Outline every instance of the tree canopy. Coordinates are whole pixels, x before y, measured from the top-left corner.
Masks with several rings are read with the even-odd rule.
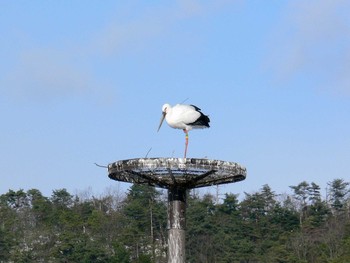
[[[278,194],[267,185],[252,193],[246,193],[241,198],[237,194],[227,193],[219,203],[218,198],[209,194],[201,196],[189,192],[187,203],[186,262],[220,263],[237,262],[291,262],[295,263],[312,262],[350,262],[350,212],[349,183],[340,178],[328,183],[327,197],[323,199],[320,193],[320,187],[314,182],[309,183],[305,181],[295,186],[290,186],[291,194]],[[0,262],[95,262],[136,263],[167,262],[167,203],[165,191],[145,185],[132,185],[124,197],[110,193],[97,198],[91,195],[83,197],[69,193],[66,189],[53,190],[52,195],[47,198],[38,189],[22,190],[10,190],[0,196]]]

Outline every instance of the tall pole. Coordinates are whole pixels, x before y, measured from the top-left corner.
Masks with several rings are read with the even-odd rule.
[[[186,189],[174,186],[168,189],[168,244],[168,263],[185,263],[185,238],[186,216]]]

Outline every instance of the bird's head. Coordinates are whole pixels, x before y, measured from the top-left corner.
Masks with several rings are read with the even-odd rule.
[[[157,131],[159,131],[161,127],[166,115],[168,111],[171,107],[170,105],[166,103],[166,105],[165,103],[162,107],[162,114],[159,126]]]
[[[162,108],[162,112],[166,114],[171,107],[168,103],[167,103],[163,105]]]

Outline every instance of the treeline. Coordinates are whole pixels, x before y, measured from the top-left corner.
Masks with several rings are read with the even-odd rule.
[[[112,192],[97,198],[91,195],[72,195],[64,189],[54,190],[50,197],[43,196],[38,189],[10,191],[0,196],[0,262],[95,262],[136,263],[167,262],[167,203],[164,191],[143,185],[133,185],[124,197]],[[200,197],[191,191],[188,195],[187,218],[186,262],[202,263],[259,262],[292,262],[296,263],[317,262],[350,262],[350,212],[349,183],[341,179],[336,179],[328,183],[327,198],[323,199],[320,193],[320,187],[314,183],[302,182],[295,186],[290,186],[292,194],[277,194],[266,184],[255,193],[246,193],[240,198],[234,194],[226,194],[221,202],[216,202],[217,198],[209,194]]]

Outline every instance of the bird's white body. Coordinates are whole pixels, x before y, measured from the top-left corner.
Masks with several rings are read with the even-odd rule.
[[[186,158],[187,149],[188,141],[188,133],[191,129],[200,128],[210,128],[209,124],[210,120],[208,116],[203,114],[197,106],[191,105],[178,104],[172,107],[168,104],[164,104],[162,108],[162,116],[158,130],[159,131],[164,119],[165,119],[169,126],[176,129],[181,129],[186,133],[185,151],[184,158]]]
[[[190,130],[194,128],[203,128],[206,126],[202,125],[195,125],[192,123],[195,123],[201,116],[201,114],[197,109],[199,109],[191,105],[178,104],[173,107],[172,107],[168,104],[164,104],[162,109],[165,114],[165,119],[169,126],[176,129],[181,129],[189,131]]]

